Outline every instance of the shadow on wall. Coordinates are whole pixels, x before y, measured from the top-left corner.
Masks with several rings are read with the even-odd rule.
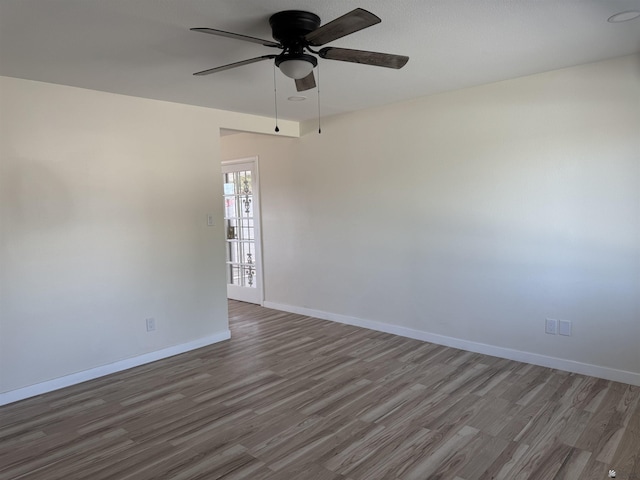
[[[50,166],[36,160],[25,158],[13,158],[6,161],[2,168],[0,178],[0,196],[3,206],[3,227],[15,231],[28,232],[32,234],[61,226],[70,223],[73,217],[73,202],[68,187]]]
[[[637,72],[640,76],[640,55],[637,55],[634,57],[634,61]]]

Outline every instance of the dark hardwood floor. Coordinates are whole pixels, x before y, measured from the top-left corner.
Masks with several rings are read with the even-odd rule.
[[[483,480],[559,479],[604,480],[612,467],[620,480],[640,480],[640,388],[633,386],[472,353],[364,329],[230,301],[231,340],[0,408],[0,479],[88,479],[92,480],[209,479],[332,480],[418,479]]]

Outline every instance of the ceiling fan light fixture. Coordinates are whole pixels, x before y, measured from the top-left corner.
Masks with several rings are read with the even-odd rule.
[[[293,79],[302,79],[308,76],[313,70],[317,64],[317,60],[314,56],[305,54],[290,54],[286,53],[276,58],[276,65],[282,72],[286,76]]]

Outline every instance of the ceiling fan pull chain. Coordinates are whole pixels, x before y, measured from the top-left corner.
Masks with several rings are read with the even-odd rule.
[[[279,131],[278,122],[277,101],[277,94],[276,73],[276,66],[274,61],[273,67],[274,89],[274,94],[275,116],[275,132],[278,133]]]
[[[317,91],[318,111],[318,134],[321,134],[321,122],[320,101],[320,62],[318,62],[317,69],[317,75],[318,79],[317,84]]]

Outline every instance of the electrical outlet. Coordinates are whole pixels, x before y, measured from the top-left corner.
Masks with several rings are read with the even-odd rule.
[[[571,321],[563,320],[559,320],[559,325],[558,332],[560,335],[569,336],[571,335],[571,331],[572,327]]]
[[[207,217],[207,225],[210,226],[214,226],[214,216],[212,214],[208,214]]]
[[[548,334],[556,335],[557,333],[558,320],[554,319],[547,318],[545,322],[545,333]]]
[[[156,322],[154,318],[147,318],[146,321],[146,328],[147,332],[155,331],[156,329]]]

